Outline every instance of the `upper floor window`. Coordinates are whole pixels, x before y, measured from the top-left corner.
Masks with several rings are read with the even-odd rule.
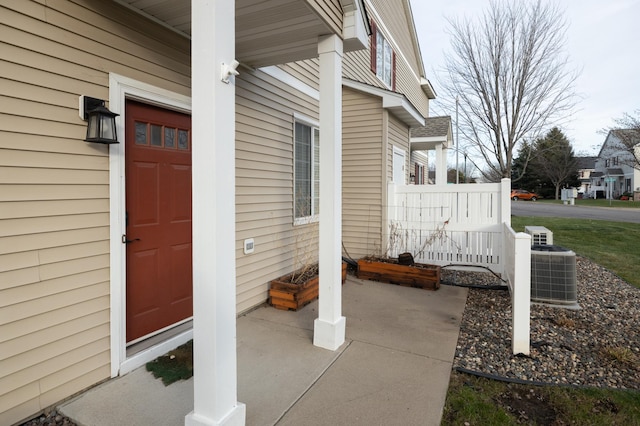
[[[384,82],[387,87],[395,91],[396,56],[390,44],[372,20],[371,53],[371,69],[382,82]]]
[[[312,220],[319,215],[319,131],[318,127],[305,122],[296,121],[294,132],[294,213],[295,223],[306,223]]]

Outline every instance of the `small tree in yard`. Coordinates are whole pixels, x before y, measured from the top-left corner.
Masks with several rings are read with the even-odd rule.
[[[577,163],[572,146],[567,138],[558,128],[554,127],[545,137],[536,141],[532,146],[530,164],[530,169],[541,181],[548,180],[555,188],[555,199],[559,199],[559,192],[562,185],[573,186],[578,182],[577,177]]]
[[[573,87],[577,74],[567,71],[568,58],[564,51],[566,23],[561,12],[550,3],[498,0],[492,0],[487,10],[475,22],[468,19],[449,19],[452,51],[447,57],[445,69],[448,79],[442,84],[450,99],[449,109],[453,111],[455,100],[459,105],[459,130],[471,149],[485,160],[487,168],[482,171],[486,178],[511,177],[512,161],[517,145],[525,139],[534,140],[546,125],[566,118],[573,108],[575,97]]]

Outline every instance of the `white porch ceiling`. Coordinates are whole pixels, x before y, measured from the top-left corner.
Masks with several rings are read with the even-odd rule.
[[[241,63],[254,67],[260,67],[317,57],[318,36],[332,33],[331,29],[316,15],[304,0],[236,0],[236,57]],[[191,0],[114,0],[117,2],[187,37],[191,36]]]

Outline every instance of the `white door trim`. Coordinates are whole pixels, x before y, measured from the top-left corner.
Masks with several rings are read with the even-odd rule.
[[[120,115],[116,119],[117,135],[120,143],[109,146],[110,222],[110,343],[111,377],[127,373],[192,338],[192,331],[185,332],[167,341],[139,353],[127,360],[126,353],[126,259],[125,246],[122,242],[122,236],[125,232],[125,134],[124,127],[125,101],[129,99],[140,100],[147,103],[186,113],[191,113],[191,98],[186,96],[144,83],[118,74],[109,73],[109,110]]]

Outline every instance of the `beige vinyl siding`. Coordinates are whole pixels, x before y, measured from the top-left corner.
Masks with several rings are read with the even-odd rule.
[[[278,67],[298,80],[303,83],[316,90],[319,90],[319,59],[310,59],[302,61],[280,65]]]
[[[76,1],[43,2],[24,0],[0,5],[0,195],[0,372],[0,424],[13,424],[110,376],[109,234],[109,147],[83,142],[87,124],[78,117],[78,96],[83,94],[104,99],[109,97],[109,71],[186,95],[190,93],[190,55],[189,41],[136,15],[112,2]]]
[[[365,50],[350,52],[345,53],[343,59],[343,76],[347,78],[369,84],[373,86],[384,88],[385,87],[381,80],[378,79],[375,73],[371,69],[370,62],[371,48],[370,50],[371,37],[369,37],[369,47]]]
[[[266,301],[269,281],[292,271],[303,263],[317,261],[317,223],[306,225],[293,226],[293,142],[294,112],[313,120],[318,121],[318,102],[260,71],[242,73],[236,80],[236,217],[237,311],[242,312]],[[255,243],[255,252],[246,256],[243,251],[243,240],[252,237]],[[296,77],[305,67],[299,63],[281,67]]]
[[[380,16],[383,23],[378,22],[378,28],[390,43],[396,53],[396,92],[404,94],[411,103],[425,118],[429,114],[429,100],[420,87],[418,57],[416,52],[417,46],[411,41],[413,37],[408,22],[410,18],[404,6],[405,0],[378,0],[371,3],[376,13],[370,14],[370,18],[375,20],[375,16]],[[369,37],[369,45],[367,49],[353,52],[349,52],[344,55],[343,75],[348,78],[386,89],[390,89],[376,77],[375,73],[371,71],[370,63],[371,51],[371,37]]]
[[[393,174],[392,166],[393,156],[393,146],[405,152],[405,182],[408,182],[409,172],[409,127],[392,114],[388,113],[388,149],[387,153],[388,163],[388,169],[387,180],[391,181]]]
[[[338,34],[342,34],[343,22],[343,12],[340,0],[307,0],[307,3],[322,20],[331,28],[333,33]]]
[[[355,259],[374,254],[381,254],[382,212],[383,169],[383,117],[385,113],[382,108],[380,99],[351,89],[343,88],[343,158],[342,167],[343,189],[343,214],[342,237],[348,254]]]

